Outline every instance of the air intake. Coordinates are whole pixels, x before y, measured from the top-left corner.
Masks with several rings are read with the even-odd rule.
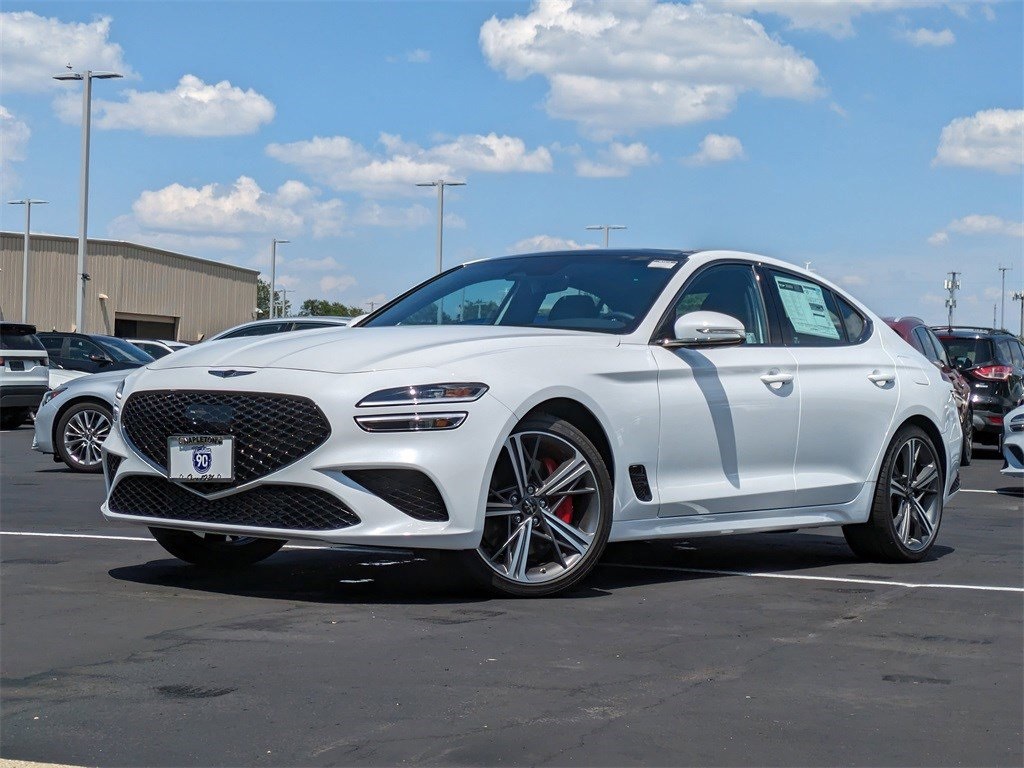
[[[444,501],[437,487],[430,478],[421,472],[415,470],[395,469],[367,469],[365,470],[348,470],[343,473],[364,488],[409,516],[419,520],[435,522],[447,521],[449,517]]]
[[[629,465],[629,472],[630,480],[635,494],[639,501],[648,502],[652,500],[652,493],[645,466],[640,464]]]

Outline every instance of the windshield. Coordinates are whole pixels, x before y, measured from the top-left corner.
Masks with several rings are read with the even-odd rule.
[[[995,359],[992,344],[989,339],[982,339],[947,337],[940,337],[945,348],[955,367],[959,369],[970,368]]]
[[[120,338],[104,336],[94,337],[116,362],[124,362],[144,364],[155,361],[153,357],[138,347]]]
[[[601,254],[582,252],[505,258],[479,262],[454,269],[420,286],[361,325],[368,327],[419,325],[491,325],[553,328],[610,333],[628,333],[635,329],[686,256],[674,253],[667,255],[644,253]]]

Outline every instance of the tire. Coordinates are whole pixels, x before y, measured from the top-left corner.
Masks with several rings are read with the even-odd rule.
[[[70,406],[59,419],[54,437],[54,449],[58,457],[73,471],[83,473],[102,473],[102,462],[101,445],[109,433],[112,422],[111,410],[105,405],[91,400]]]
[[[974,438],[973,431],[973,410],[968,410],[968,425],[964,432],[963,444],[961,455],[960,466],[970,466],[973,456],[973,442]]]
[[[925,558],[938,536],[943,509],[944,476],[937,449],[924,430],[908,424],[898,431],[886,452],[881,467],[869,519],[866,523],[843,526],[843,533],[851,549],[863,559],[881,562],[918,562]]]
[[[203,534],[179,530],[151,527],[150,531],[159,544],[169,553],[179,559],[197,566],[214,569],[231,569],[251,565],[269,557],[281,549],[286,542],[281,540],[229,536],[209,533]]]
[[[19,428],[29,418],[30,409],[26,408],[8,408],[0,412],[0,429],[9,430]]]
[[[578,585],[596,565],[606,546],[612,523],[613,492],[610,474],[599,452],[588,438],[570,422],[544,414],[521,422],[506,441],[489,482],[484,530],[479,548],[459,553],[460,560],[480,583],[499,595],[519,597],[541,597],[569,590]]]

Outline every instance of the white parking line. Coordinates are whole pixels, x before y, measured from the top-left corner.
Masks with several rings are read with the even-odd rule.
[[[618,563],[601,563],[600,566],[646,570],[655,570],[712,575],[735,576],[759,578],[859,584],[883,586],[893,586],[911,589],[919,588],[1018,593],[1024,593],[1024,588],[1018,587],[930,583],[915,583],[853,578],[743,571]],[[88,534],[83,534],[48,532],[26,532],[0,531],[0,536],[14,536],[131,541],[136,542],[155,542],[153,538]],[[335,547],[325,546],[289,545],[285,548],[304,550],[329,550]]]
[[[999,586],[928,583],[912,583],[869,579],[774,573],[770,572],[753,572],[652,565],[616,563],[600,563],[604,566],[645,570],[658,570],[713,575],[739,576],[757,578],[814,581],[903,587],[911,589],[918,588],[1024,593],[1024,588]]]

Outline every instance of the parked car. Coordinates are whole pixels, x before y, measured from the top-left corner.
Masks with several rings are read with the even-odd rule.
[[[1004,418],[1008,412],[1024,402],[1024,347],[1016,337],[1006,331],[987,328],[945,326],[933,328],[944,346],[954,366],[965,376],[972,389],[971,401],[974,414],[974,433],[976,441],[996,446],[1003,434]]]
[[[102,471],[100,446],[110,433],[114,396],[117,389],[131,371],[116,370],[81,376],[47,392],[36,413],[33,449],[53,456],[55,462],[63,462],[75,472],[97,473]]]
[[[188,348],[189,345],[181,342],[160,340],[144,339],[125,339],[130,343],[146,352],[156,360],[178,350]]]
[[[888,317],[883,319],[902,339],[938,367],[944,378],[950,381],[956,401],[964,437],[960,465],[965,466],[970,465],[973,455],[973,424],[974,416],[971,404],[971,388],[965,377],[952,364],[942,343],[932,330],[919,317],[903,316],[896,318]]]
[[[1002,443],[1002,450],[1006,466],[1001,470],[1003,474],[1013,477],[1024,477],[1024,405],[1006,414],[1004,428],[1004,437]]]
[[[81,371],[74,371],[65,369],[59,365],[56,361],[51,358],[48,361],[49,372],[48,377],[48,386],[50,390],[55,389],[69,381],[89,375]]]
[[[45,348],[36,335],[36,329],[33,325],[0,321],[0,429],[14,429],[22,425],[29,417],[31,412],[37,407],[48,387],[48,358]]]
[[[123,339],[102,335],[52,331],[37,334],[50,356],[65,369],[93,373],[101,371],[130,370],[151,363],[154,358],[147,353]]]
[[[109,521],[146,525],[168,552],[188,562],[225,567],[248,565],[274,554],[287,539],[448,551],[471,572],[502,595],[533,596],[555,593],[580,583],[611,541],[717,535],[841,525],[850,547],[863,558],[902,562],[923,560],[937,539],[944,504],[958,487],[962,435],[949,383],[864,306],[819,276],[773,259],[738,252],[620,251],[601,249],[500,258],[462,265],[432,278],[369,315],[356,327],[198,345],[163,359],[130,377],[117,395],[119,425],[103,446],[108,494],[102,510]]]
[[[327,316],[304,317],[265,319],[248,322],[228,329],[217,334],[208,340],[215,340],[276,334],[280,333],[329,327],[348,326],[355,318]]]

